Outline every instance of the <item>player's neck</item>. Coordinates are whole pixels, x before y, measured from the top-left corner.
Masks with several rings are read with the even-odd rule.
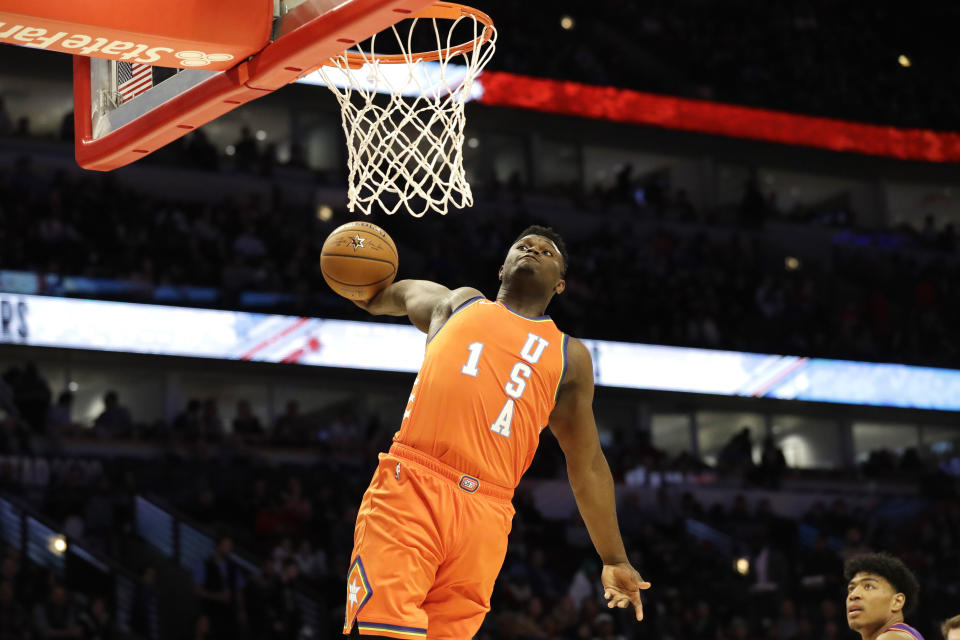
[[[540,296],[536,296],[524,291],[518,291],[514,288],[509,288],[504,282],[499,289],[496,300],[502,303],[516,313],[527,317],[534,318],[545,315],[546,308],[549,301],[549,297],[545,300]]]
[[[881,624],[868,630],[866,629],[860,631],[860,633],[862,640],[875,640],[893,624],[903,623],[905,619],[900,615],[896,615],[889,618]]]

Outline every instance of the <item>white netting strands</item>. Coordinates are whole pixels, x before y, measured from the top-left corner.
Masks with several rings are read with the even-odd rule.
[[[476,88],[475,80],[495,50],[496,30],[484,14],[458,5],[440,2],[378,36],[388,40],[387,46],[401,52],[388,54],[377,52],[377,35],[368,41],[368,51],[349,50],[318,70],[341,104],[343,125],[348,149],[348,209],[368,214],[379,209],[390,215],[404,209],[417,218],[432,210],[445,215],[450,206],[460,208],[473,206],[472,194],[463,168],[464,106]],[[425,53],[414,52],[415,45],[430,50],[435,43],[436,49]]]

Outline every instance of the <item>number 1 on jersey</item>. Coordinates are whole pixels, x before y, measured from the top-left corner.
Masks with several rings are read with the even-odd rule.
[[[470,356],[461,369],[461,373],[475,377],[478,375],[478,365],[481,354],[485,344],[481,342],[475,342],[469,345]]]

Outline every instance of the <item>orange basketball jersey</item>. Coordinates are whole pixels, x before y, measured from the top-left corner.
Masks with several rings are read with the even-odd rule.
[[[425,359],[411,392],[400,429],[394,437],[394,441],[414,448],[465,474],[502,487],[514,488],[533,459],[542,429],[547,425],[565,371],[567,336],[559,331],[549,316],[530,318],[517,314],[501,303],[476,298],[459,307],[427,343]]]

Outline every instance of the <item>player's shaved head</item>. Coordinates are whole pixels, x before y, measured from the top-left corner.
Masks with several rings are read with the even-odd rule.
[[[543,237],[551,241],[563,259],[563,273],[565,274],[567,270],[569,262],[567,248],[563,239],[556,231],[549,227],[538,225],[532,225],[523,230],[517,237],[512,244],[515,244],[527,236],[534,235]]]

